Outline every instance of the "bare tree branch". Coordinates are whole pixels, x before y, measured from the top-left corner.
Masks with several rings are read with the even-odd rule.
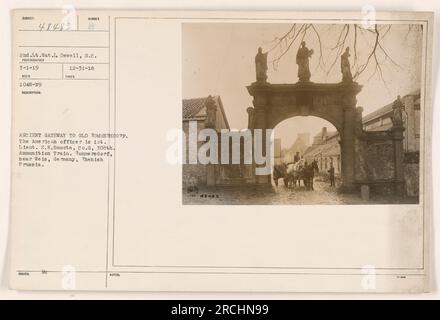
[[[277,67],[278,63],[282,57],[286,54],[294,43],[297,38],[305,27],[304,23],[293,35],[293,37],[290,42],[287,46],[285,50],[281,52],[281,54],[270,62],[271,62],[275,70],[277,70]],[[286,38],[285,36],[284,39]]]
[[[367,67],[369,64],[372,57],[375,59],[376,63],[375,72],[377,69],[377,64],[376,49],[378,45],[379,37],[380,33],[379,35],[378,29],[376,24],[375,27],[375,31],[374,31],[376,35],[374,44],[373,48],[368,56],[368,57],[365,63],[358,68],[360,69],[357,70],[354,78],[356,79]]]
[[[331,47],[331,54],[336,48],[337,50],[335,57],[335,58],[326,73],[328,76],[340,58],[340,56],[344,50],[346,41],[350,30],[350,27],[347,23],[343,28],[339,36],[338,40],[336,44],[332,49]],[[343,38],[341,40],[341,36],[343,33],[345,29],[345,34]]]
[[[283,40],[287,39],[291,33],[291,32],[295,30],[296,26],[296,24],[293,24],[292,26],[287,33],[285,33],[281,38],[275,37],[275,39],[271,41],[271,43],[276,42],[276,43],[272,48],[267,51],[270,52],[279,46]]]
[[[369,79],[377,75],[386,86],[382,67],[389,63],[394,67],[401,69],[402,68],[399,64],[390,54],[383,42],[392,30],[392,25],[375,25],[373,29],[368,29],[358,25],[342,24],[344,25],[330,25],[326,32],[334,32],[333,29],[340,26],[337,39],[325,52],[322,31],[313,24],[293,24],[287,32],[280,37],[276,37],[270,43],[274,43],[268,51],[272,53],[273,58],[270,62],[272,63],[274,70],[276,70],[281,59],[290,51],[292,47],[306,39],[310,30],[317,41],[319,46],[318,52],[319,56],[316,69],[321,68],[328,76],[332,71],[339,60],[342,53],[348,45],[348,42],[352,43],[353,57],[354,79],[358,79],[361,74],[368,70],[372,69],[372,74]],[[359,54],[363,49],[362,41],[367,47],[371,47],[366,58],[362,58]],[[409,25],[404,41],[418,25]],[[363,37],[359,40],[359,33]],[[359,59],[363,59],[362,63]]]
[[[357,68],[358,64],[357,47],[357,37],[358,33],[357,32],[358,27],[355,23],[354,28],[354,44],[353,42],[354,59],[353,64],[354,68]]]
[[[322,47],[322,43],[321,38],[319,32],[318,32],[313,24],[311,24],[312,29],[317,38],[319,45],[319,50],[318,67],[321,67],[323,71],[324,69],[325,71],[325,63],[323,59],[323,56],[322,51],[323,53]]]

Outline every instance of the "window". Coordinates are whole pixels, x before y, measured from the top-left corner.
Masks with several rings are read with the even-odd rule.
[[[382,121],[382,125],[390,124],[392,122],[391,118],[387,117],[388,118],[384,118]]]

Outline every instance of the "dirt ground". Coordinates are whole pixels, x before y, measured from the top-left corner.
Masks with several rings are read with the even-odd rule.
[[[281,179],[279,186],[266,187],[254,186],[240,186],[203,188],[196,191],[183,190],[183,204],[225,205],[315,205],[319,204],[324,205],[337,204],[388,204],[411,203],[417,203],[418,199],[414,198],[399,198],[387,196],[376,196],[367,201],[362,199],[358,193],[352,194],[346,194],[339,192],[337,187],[330,187],[329,183],[319,179],[314,180],[314,190],[307,190],[304,186],[293,188],[286,188],[283,184]]]

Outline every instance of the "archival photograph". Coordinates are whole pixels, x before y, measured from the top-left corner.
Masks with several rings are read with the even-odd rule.
[[[301,23],[182,23],[182,204],[209,205],[286,205],[349,204],[418,204],[422,183],[420,152],[423,147],[423,69],[424,38],[422,25],[405,23],[379,24],[359,20],[359,23],[341,24]]]
[[[431,144],[434,139],[431,89],[433,12],[384,12],[363,10],[353,11],[239,11],[75,10],[69,15],[58,10],[13,10],[11,18],[11,143],[10,234],[9,284],[12,290],[170,292],[214,292],[284,294],[289,292],[352,293],[418,293],[430,291],[433,179]]]

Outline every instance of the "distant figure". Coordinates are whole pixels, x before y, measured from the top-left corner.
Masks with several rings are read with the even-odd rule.
[[[261,46],[260,48],[259,46],[257,55],[255,56],[256,74],[256,78],[258,82],[266,82],[267,76],[267,68],[268,70],[267,63],[267,57],[268,53],[264,53],[263,54]]]
[[[294,155],[294,163],[298,162],[300,160],[300,156],[299,152],[295,152],[297,153]]]
[[[334,163],[330,163],[330,169],[328,171],[330,179],[330,185],[331,187],[335,187],[335,170],[333,164]]]
[[[341,80],[344,82],[352,82],[353,80],[349,59],[350,55],[349,48],[348,46],[343,54],[342,53],[341,60],[341,71],[343,79]]]
[[[312,55],[313,53],[313,49],[309,50],[306,46],[305,40],[301,42],[301,47],[298,49],[296,57],[296,62],[298,65],[298,75],[299,81],[310,81],[311,73],[310,74],[309,63],[309,59]]]

